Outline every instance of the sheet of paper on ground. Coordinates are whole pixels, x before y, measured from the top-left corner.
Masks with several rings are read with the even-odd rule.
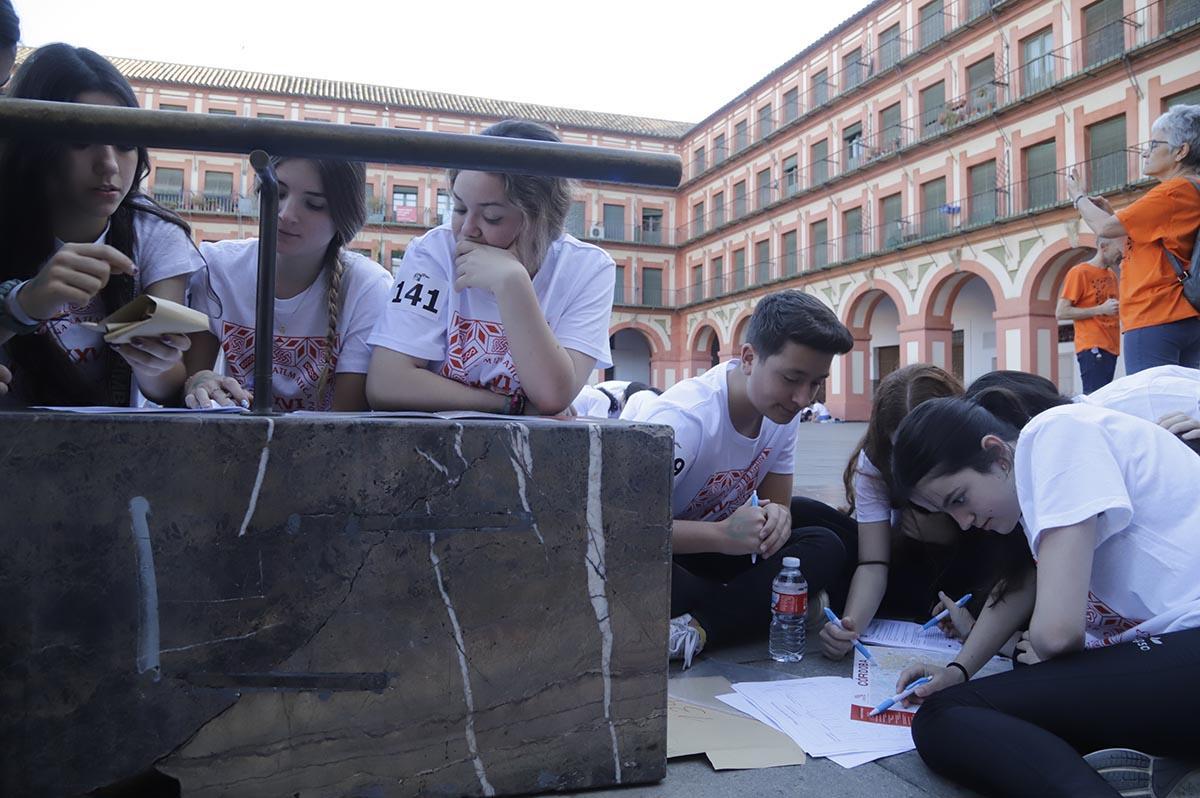
[[[899,692],[902,687],[897,687],[901,673],[908,665],[923,662],[944,666],[957,656],[957,651],[933,652],[924,649],[871,646],[870,650],[877,662],[873,664],[869,662],[856,649],[854,656],[852,680],[855,686],[850,709],[851,717],[855,720],[880,725],[910,727],[917,706],[905,707],[899,704],[872,718],[869,714],[873,708]],[[997,657],[991,660],[976,674],[977,678],[1012,669],[1011,661]]]
[[[904,621],[881,619],[874,619],[860,637],[865,644],[925,650],[938,653],[949,652],[957,653],[961,648],[961,643],[957,640],[948,637],[936,626],[928,630],[922,630],[921,624]]]
[[[715,698],[718,693],[727,693],[733,688],[722,676],[669,680],[667,757],[671,758],[704,753],[715,769],[746,769],[805,764],[805,753],[791,738],[775,729],[724,705]]]

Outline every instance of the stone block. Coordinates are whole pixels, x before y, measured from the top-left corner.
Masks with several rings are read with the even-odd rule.
[[[0,414],[4,497],[0,526],[0,744],[6,753],[0,793],[70,796],[155,767],[180,780],[185,796],[312,796],[486,795],[569,790],[659,780],[665,775],[665,653],[669,604],[671,436],[667,428],[612,423],[347,417],[153,416],[78,416],[30,412]]]

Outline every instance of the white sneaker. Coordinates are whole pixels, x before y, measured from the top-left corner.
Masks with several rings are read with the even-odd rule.
[[[1178,760],[1148,755],[1132,749],[1112,748],[1093,752],[1084,756],[1084,760],[1091,766],[1123,797],[1167,798],[1181,780],[1192,771],[1192,767]]]
[[[691,614],[684,614],[670,620],[668,649],[669,659],[682,659],[684,670],[690,668],[694,655],[700,652],[704,646],[700,631],[691,624],[692,618]]]

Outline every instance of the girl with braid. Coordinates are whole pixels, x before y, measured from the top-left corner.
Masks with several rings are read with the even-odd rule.
[[[366,341],[387,299],[392,279],[385,269],[368,258],[345,249],[365,222],[365,168],[362,164],[328,160],[281,159],[274,162],[280,193],[278,218],[272,383],[273,405],[278,411],[308,410],[365,411],[365,381],[370,354]],[[192,279],[191,304],[211,317],[210,332],[193,335],[185,402],[190,408],[249,403],[253,391],[258,250],[258,239],[224,241],[201,246],[209,265]],[[219,349],[225,356],[224,374],[213,372]]]
[[[181,356],[190,343],[186,335],[168,335],[134,339],[129,345],[109,346],[100,334],[81,325],[99,321],[142,293],[183,303],[189,274],[204,265],[184,222],[140,192],[149,167],[147,150],[127,142],[66,144],[36,139],[11,139],[0,144],[0,355],[0,401],[4,405],[90,405],[125,406],[139,401],[138,393],[162,403],[178,402],[185,374]],[[138,103],[129,85],[113,65],[90,50],[55,43],[38,49],[24,62],[7,93],[14,98],[135,107]]]

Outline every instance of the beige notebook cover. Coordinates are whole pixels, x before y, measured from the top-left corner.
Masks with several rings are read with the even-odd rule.
[[[184,334],[209,330],[209,318],[205,314],[170,300],[142,294],[98,323],[82,323],[82,327],[102,332],[107,343],[116,344],[125,344],[135,337],[149,337],[168,334]]]

